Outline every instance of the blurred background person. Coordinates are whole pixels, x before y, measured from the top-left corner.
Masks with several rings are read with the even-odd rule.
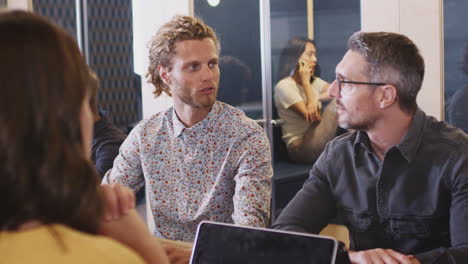
[[[219,87],[223,87],[218,92],[217,100],[230,104],[237,107],[244,105],[247,101],[248,94],[252,77],[252,73],[248,65],[241,60],[235,57],[231,56],[220,56],[219,62],[220,74],[221,74]]]
[[[452,96],[449,103],[448,108],[448,122],[457,127],[462,129],[466,133],[468,133],[468,102],[467,104],[468,96],[468,84],[464,84],[466,86],[458,88],[456,92]],[[465,44],[463,51],[461,62],[461,69],[465,77],[468,77],[468,44]]]
[[[2,182],[0,186],[0,254],[4,263],[168,263],[167,257],[159,244],[150,234],[134,210],[134,197],[130,189],[117,185],[99,186],[100,179],[96,174],[90,159],[93,120],[89,100],[91,94],[88,68],[76,44],[70,35],[41,17],[27,12],[15,11],[0,14],[0,56],[2,60],[0,67],[0,88],[2,95],[0,99],[0,174]]]
[[[326,143],[336,135],[337,127],[337,116],[335,106],[335,100],[331,101],[328,92],[329,84],[323,80],[316,76],[317,63],[315,43],[311,40],[306,38],[295,37],[290,40],[285,48],[281,52],[279,64],[279,75],[280,80],[275,87],[274,99],[279,117],[284,121],[282,128],[282,138],[286,145],[290,159],[299,163],[314,163],[323,150]]]
[[[114,159],[116,158],[119,153],[120,146],[126,138],[127,135],[113,124],[106,116],[104,111],[98,110],[97,102],[99,85],[99,79],[95,73],[89,67],[89,71],[91,78],[91,84],[90,82],[91,94],[90,103],[94,121],[93,138],[91,148],[91,157],[99,174],[102,178],[107,171],[112,168]]]

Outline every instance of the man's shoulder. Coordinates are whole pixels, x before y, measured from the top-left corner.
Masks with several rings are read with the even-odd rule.
[[[241,110],[228,104],[217,101],[220,107],[220,111],[217,120],[219,123],[218,129],[227,130],[234,133],[238,132],[239,133],[263,132],[262,127],[254,120],[246,116],[244,112]]]
[[[320,159],[322,164],[328,164],[332,163],[335,164],[338,162],[345,162],[343,161],[351,159],[354,154],[354,146],[358,132],[356,131],[352,131],[338,136],[334,138],[326,144],[325,148],[321,155],[319,159]]]
[[[237,124],[241,123],[247,125],[257,125],[256,121],[246,116],[246,114],[241,110],[235,107],[223,102],[218,101],[219,107],[220,105],[220,110],[219,117],[224,119],[226,124],[231,124],[231,126],[233,122]]]
[[[464,131],[460,129],[455,127],[444,121],[440,121],[435,118],[431,116],[426,116],[426,123],[423,138],[424,144],[438,144],[442,145],[451,151],[459,151],[468,152],[468,135],[464,133]]]
[[[93,143],[96,142],[101,142],[111,140],[119,141],[123,142],[127,136],[124,132],[124,131],[119,128],[112,123],[109,119],[104,116],[94,124],[94,132]]]
[[[144,131],[157,129],[161,129],[164,125],[164,124],[168,122],[172,122],[173,109],[171,106],[170,108],[154,114],[149,117],[142,120],[134,127],[138,131]]]
[[[358,131],[350,131],[334,138],[328,143],[330,151],[341,151],[350,147],[353,147],[354,144],[357,136]]]

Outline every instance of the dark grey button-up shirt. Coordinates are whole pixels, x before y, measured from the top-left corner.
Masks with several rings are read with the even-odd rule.
[[[127,135],[113,124],[102,111],[99,111],[100,119],[94,123],[94,133],[92,143],[92,159],[98,172],[101,177],[110,169],[112,168],[114,160],[119,153],[119,148],[126,138]]]
[[[346,226],[350,230],[351,250],[363,250],[375,248],[390,248],[405,254],[415,254],[422,263],[468,263],[468,136],[461,131],[426,115],[419,108],[410,126],[408,133],[401,143],[389,149],[385,154],[384,158],[381,162],[372,150],[367,133],[360,131],[346,134],[331,141],[311,171],[310,176],[302,188],[284,210],[273,227],[279,229],[318,233],[334,217],[338,214],[344,217]]]

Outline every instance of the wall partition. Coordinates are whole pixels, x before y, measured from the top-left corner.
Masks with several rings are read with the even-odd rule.
[[[443,111],[443,85],[444,81],[443,70],[443,0],[361,0],[361,7],[362,31],[387,31],[400,33],[409,36],[416,44],[419,48],[425,61],[425,75],[422,87],[417,99],[418,104],[426,113],[435,117],[440,120],[444,120]]]
[[[214,28],[221,42],[221,52],[219,61],[220,73],[220,88],[218,92],[218,100],[222,101],[242,109],[250,117],[254,119],[263,119],[262,106],[262,75],[260,45],[261,38],[260,29],[260,2],[249,0],[222,0],[218,1],[194,0],[193,5],[195,15],[203,19],[203,21]]]
[[[134,123],[142,119],[141,106],[141,77],[135,74],[133,64],[132,0],[32,0],[33,12],[47,17],[52,21],[64,28],[76,39],[89,65],[98,74],[100,81],[100,87],[98,95],[98,108],[104,111],[112,122],[125,130]]]

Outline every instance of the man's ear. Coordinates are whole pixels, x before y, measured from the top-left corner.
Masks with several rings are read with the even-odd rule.
[[[163,65],[158,65],[156,69],[159,74],[159,75],[164,83],[165,84],[168,86],[171,84],[171,79],[170,79],[168,67],[162,66]]]
[[[397,99],[397,94],[398,96],[397,90],[395,86],[391,84],[387,84],[383,86],[382,85],[381,90],[382,92],[380,97],[379,106],[383,109],[388,107],[396,103]]]

